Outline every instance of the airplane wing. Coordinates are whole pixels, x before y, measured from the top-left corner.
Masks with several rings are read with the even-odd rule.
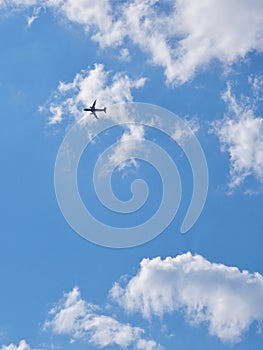
[[[93,103],[92,107],[90,108],[95,109],[96,101],[96,99]]]
[[[90,113],[94,115],[96,119],[99,119],[96,113],[94,112]]]

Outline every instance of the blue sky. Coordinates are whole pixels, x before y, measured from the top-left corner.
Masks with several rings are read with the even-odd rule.
[[[0,96],[2,121],[1,148],[1,196],[2,228],[0,247],[1,296],[0,301],[0,350],[73,349],[136,349],[140,350],[181,349],[258,349],[262,347],[263,293],[262,220],[263,150],[262,87],[263,5],[261,0],[207,1],[201,4],[195,0],[135,1],[50,0],[0,0],[1,54]],[[131,102],[154,104],[163,111],[157,129],[171,114],[184,120],[200,143],[205,154],[209,176],[209,187],[205,205],[199,218],[187,234],[181,234],[180,229],[190,203],[193,189],[193,176],[178,135],[171,138],[156,130],[138,125],[108,130],[85,149],[79,165],[78,184],[83,201],[96,218],[110,226],[125,228],[138,225],[152,216],[162,200],[162,177],[151,163],[129,158],[137,151],[148,153],[144,146],[147,139],[156,143],[171,157],[178,169],[182,184],[182,196],[179,208],[173,220],[159,236],[144,244],[124,249],[110,248],[94,244],[78,235],[68,224],[59,207],[54,189],[54,167],[59,148],[68,131],[84,116],[82,108],[92,103],[96,97],[98,106],[108,106],[108,114],[101,113],[97,122],[88,113],[85,126],[92,134],[105,122],[115,123],[113,116],[117,104]],[[112,155],[103,166],[118,166],[112,176],[112,187],[119,200],[131,199],[130,185],[137,178],[145,179],[149,187],[149,197],[144,206],[136,212],[127,214],[113,213],[100,205],[93,188],[92,171],[100,155],[113,143]]]

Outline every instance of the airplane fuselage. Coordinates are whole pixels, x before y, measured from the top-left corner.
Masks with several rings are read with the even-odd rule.
[[[96,99],[93,103],[93,105],[88,108],[85,108],[82,110],[87,111],[88,111],[95,116],[96,119],[98,119],[98,115],[97,117],[96,112],[102,112],[106,113],[106,107],[105,107],[102,109],[95,108],[96,103]]]
[[[84,111],[89,111],[93,113],[93,112],[97,112],[101,111],[106,112],[106,108],[100,109],[86,108],[84,108]]]

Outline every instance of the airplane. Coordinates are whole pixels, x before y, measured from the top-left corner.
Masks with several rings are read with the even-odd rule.
[[[102,109],[95,108],[96,103],[96,99],[93,103],[93,105],[88,108],[85,108],[82,110],[86,111],[90,111],[92,116],[92,114],[94,115],[97,120],[98,118],[98,117],[96,113],[97,112],[104,111],[102,112],[106,113],[106,107],[105,107]]]

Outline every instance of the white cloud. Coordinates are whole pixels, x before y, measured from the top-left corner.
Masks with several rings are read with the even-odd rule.
[[[63,120],[63,116],[70,115],[77,119],[79,119],[84,116],[82,109],[88,105],[88,106],[96,99],[98,100],[100,105],[109,105],[122,102],[130,102],[133,100],[132,93],[132,89],[137,89],[144,86],[146,79],[144,78],[139,78],[134,80],[128,77],[128,75],[123,73],[116,73],[112,75],[111,72],[105,70],[103,64],[95,64],[95,68],[91,69],[83,70],[75,76],[72,82],[68,83],[61,82],[52,97],[48,107],[51,114],[49,121],[50,124],[55,124],[60,122]]]
[[[173,258],[169,257],[163,260],[159,257],[152,259],[143,259],[140,265],[140,269],[136,276],[132,277],[125,287],[116,282],[110,293],[111,297],[128,312],[139,312],[146,318],[150,318],[154,315],[162,317],[163,313],[183,312],[187,320],[193,324],[208,323],[210,335],[215,335],[223,341],[235,342],[240,340],[243,333],[255,321],[261,322],[263,318],[263,276],[258,273],[251,274],[247,271],[241,271],[235,267],[229,267],[222,264],[211,263],[200,255],[193,256],[190,252]]]
[[[200,128],[200,125],[198,119],[196,118],[188,119],[190,118],[184,118],[183,120],[187,127],[189,127],[190,131],[188,129],[184,128],[178,128],[178,126],[177,126],[172,134],[172,138],[177,142],[183,143],[183,142],[187,141],[187,139],[198,132]]]
[[[32,16],[28,16],[27,19],[27,26],[28,28],[32,26],[31,25],[35,22],[38,17],[39,16],[33,15]]]
[[[27,344],[25,340],[21,340],[18,346],[17,346],[13,344],[7,345],[3,345],[1,348],[1,350],[30,350],[30,346]]]
[[[52,115],[49,119],[49,120],[48,124],[51,125],[57,124],[62,122],[63,110],[64,109],[60,106],[56,106],[52,104],[51,104],[49,109]],[[41,111],[41,108],[40,109]]]
[[[154,341],[150,340],[145,340],[143,337],[144,330],[138,327],[134,327],[127,323],[125,324],[118,321],[113,317],[100,314],[98,306],[88,303],[82,299],[78,288],[74,288],[71,292],[65,294],[63,299],[50,311],[51,319],[45,322],[44,329],[50,329],[56,334],[65,334],[71,336],[72,341],[81,340],[99,347],[107,347],[111,345],[117,345],[123,349],[132,344],[136,349],[155,350],[162,350],[161,346]]]
[[[120,51],[119,59],[123,61],[130,62],[131,58],[131,56],[129,50],[126,48],[122,48]]]
[[[184,82],[192,78],[198,69],[204,67],[213,60],[217,59],[222,62],[228,64],[234,63],[237,59],[245,57],[247,53],[253,50],[257,50],[261,52],[263,48],[263,4],[261,0],[253,1],[253,6],[250,0],[234,0],[230,2],[227,0],[209,0],[202,2],[191,0],[179,0],[174,2],[176,8],[173,25],[177,27],[177,34],[182,36],[177,43],[176,51],[175,66],[170,75],[170,79],[173,78],[177,81]]]
[[[47,1],[47,5],[54,8],[70,21],[77,23],[83,26],[86,32],[90,32],[91,30],[93,40],[98,41],[102,47],[119,44],[122,40],[123,36],[122,32],[123,28],[120,20],[114,18],[110,0],[107,0],[95,2],[92,0],[67,0],[62,2],[61,0],[53,0],[51,1]]]
[[[1,6],[4,7],[9,7],[13,8],[18,7],[28,7],[36,5],[38,2],[38,0],[2,0],[0,3]]]
[[[254,95],[254,98],[258,101],[262,101],[263,99],[263,76],[259,75],[253,76],[254,75],[250,75],[248,80],[252,88],[252,91]]]
[[[228,111],[224,118],[213,123],[213,131],[219,138],[221,145],[221,150],[229,153],[230,157],[230,188],[234,188],[242,183],[246,177],[253,176],[263,184],[263,121],[262,117],[256,116],[256,108],[254,102],[257,101],[259,94],[258,87],[260,83],[258,79],[253,79],[252,84],[254,92],[256,97],[251,99],[244,96],[239,100],[233,95],[230,84],[228,82],[227,89],[223,95],[223,100],[227,103]]]
[[[139,339],[138,343],[137,341],[136,349],[139,350],[159,350],[164,349],[159,345],[157,345],[155,341],[142,339]]]
[[[138,167],[138,165],[135,158],[130,156],[135,152],[133,151],[137,150],[143,147],[144,135],[144,127],[141,125],[131,124],[127,124],[127,131],[124,132],[121,137],[118,141],[111,154],[106,165],[106,169],[104,169],[105,174],[107,174],[107,169],[110,171],[116,167],[120,171],[127,167],[132,166]]]
[[[27,16],[27,28],[31,27],[33,23],[37,20],[41,10],[41,7],[35,7],[33,10],[33,12],[31,16]]]
[[[202,2],[194,0],[166,0],[161,3],[157,0],[135,0],[115,3],[109,0],[94,3],[94,0],[43,0],[40,4],[45,8],[49,8],[61,15],[69,21],[81,25],[93,40],[97,41],[102,48],[109,46],[126,46],[127,39],[148,55],[152,64],[163,67],[168,84],[182,84],[192,79],[199,70],[204,68],[214,60],[230,65],[243,58],[250,52],[254,51],[263,52],[263,4],[261,0],[207,0]],[[26,8],[37,4],[35,0],[8,0],[6,6]],[[128,51],[121,51],[123,54]]]

